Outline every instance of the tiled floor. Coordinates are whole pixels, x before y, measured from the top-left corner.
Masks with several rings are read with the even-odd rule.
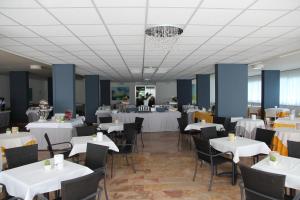
[[[198,171],[195,183],[192,180],[195,164],[194,154],[187,140],[183,141],[182,147],[178,151],[177,143],[178,133],[168,132],[170,133],[144,133],[144,142],[145,146],[142,150],[139,140],[139,152],[134,154],[135,167],[138,173],[133,173],[131,166],[127,166],[125,158],[121,156],[115,156],[114,163],[114,171],[112,180],[110,177],[110,158],[108,165],[108,187],[109,195],[111,200],[236,200],[240,199],[240,191],[238,185],[232,186],[229,177],[215,177],[214,180],[212,191],[208,192],[208,186],[210,170],[208,165],[204,164],[202,168],[198,167]],[[231,170],[230,165],[219,166],[219,172]],[[48,153],[43,152],[39,154],[41,159],[46,158]],[[249,159],[244,159],[243,162],[249,161]],[[105,199],[104,192],[102,199]]]

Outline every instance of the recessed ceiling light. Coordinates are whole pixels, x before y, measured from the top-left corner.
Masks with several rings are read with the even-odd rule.
[[[42,66],[40,65],[30,65],[30,69],[35,70],[41,70],[42,68]]]

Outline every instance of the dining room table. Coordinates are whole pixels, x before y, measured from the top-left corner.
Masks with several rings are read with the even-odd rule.
[[[283,118],[279,118],[275,120],[273,124],[273,128],[289,128],[294,129],[298,128],[298,129],[300,128],[299,124],[300,126],[300,118],[293,118],[289,117],[285,117]],[[298,127],[297,126],[298,124]]]
[[[280,154],[286,156],[288,155],[288,142],[286,141],[293,141],[300,142],[300,130],[298,130],[294,128],[286,128],[282,127],[284,128],[275,128],[272,130],[276,131],[272,142],[273,150],[278,152]]]
[[[106,133],[119,132],[124,130],[124,123],[120,122],[115,122],[111,123],[100,123],[98,127],[100,130],[104,130],[108,132]]]
[[[253,165],[252,168],[263,171],[277,174],[284,175],[286,176],[285,183],[285,187],[294,189],[299,190],[300,190],[300,159],[279,155],[278,154],[276,163],[272,163],[272,162],[268,156],[264,159]]]
[[[256,129],[259,128],[265,128],[265,124],[263,120],[261,119],[255,119],[246,118],[238,120],[237,119],[236,130],[236,135],[239,136],[245,137],[251,139],[255,139],[256,133]]]
[[[72,179],[87,175],[93,172],[92,170],[85,166],[81,165],[65,160],[63,162],[63,167],[61,168],[54,167],[54,159],[49,159],[51,165],[51,169],[46,169],[44,166],[44,161],[41,161],[19,167],[7,170],[0,172],[0,183],[5,185],[7,193],[12,196],[26,200],[33,200],[37,195],[46,193],[56,191],[61,189],[61,182]]]
[[[192,123],[187,125],[185,129],[185,131],[196,130],[201,130],[202,128],[215,127],[216,127],[216,130],[219,131],[224,130],[224,126],[221,124],[211,123],[203,122],[199,122],[197,123]]]
[[[108,137],[105,135],[104,134],[102,139],[98,139],[97,136],[87,136],[73,137],[70,142],[72,145],[72,149],[69,155],[69,157],[73,156],[80,153],[85,153],[87,148],[87,143],[91,143],[95,144],[109,147],[110,150],[117,152],[119,152],[119,150],[115,143]]]
[[[268,118],[286,117],[289,116],[290,112],[290,109],[286,108],[281,108],[275,107],[273,108],[266,108],[265,111],[265,117]]]

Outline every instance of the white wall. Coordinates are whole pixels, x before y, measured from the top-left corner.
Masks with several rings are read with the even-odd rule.
[[[6,102],[6,107],[9,107],[10,105],[10,96],[9,83],[9,79],[8,75],[0,75],[0,97],[4,97]]]
[[[211,74],[210,77],[210,101],[211,103],[215,103],[215,74]]]
[[[76,79],[75,84],[75,100],[76,104],[85,104],[85,83],[84,79]]]
[[[43,99],[47,100],[48,98],[48,84],[47,79],[41,79],[33,78],[29,78],[29,88],[32,88],[32,101],[30,102],[38,104],[41,99]]]

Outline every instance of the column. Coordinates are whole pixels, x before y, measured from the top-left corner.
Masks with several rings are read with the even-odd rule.
[[[110,86],[110,80],[100,80],[100,105],[110,105],[111,96],[109,95],[111,95]]]
[[[210,75],[208,74],[197,74],[196,77],[196,93],[197,105],[201,108],[203,107],[207,109],[210,107]]]
[[[192,80],[188,79],[179,79],[181,80],[177,80],[177,97],[178,107],[180,111],[183,104],[184,105],[192,104]]]
[[[63,113],[67,110],[73,112],[73,117],[77,116],[76,115],[75,91],[75,65],[73,64],[54,64],[52,67],[53,95],[53,99],[54,113]]]
[[[86,75],[85,78],[85,114],[86,122],[91,123],[97,122],[97,118],[95,115],[95,113],[99,106],[100,97],[99,92],[100,91],[99,84],[99,76],[97,75]]]
[[[280,107],[279,106],[280,102],[280,71],[278,70],[263,70],[262,73],[262,96],[261,94],[262,102],[262,111],[267,108],[272,108],[276,106]]]
[[[216,93],[215,95],[216,99],[216,115],[220,117],[247,117],[248,97],[248,65],[244,64],[215,64],[215,73],[216,77],[215,81]]]
[[[11,114],[11,118],[12,122],[19,123],[24,123],[28,121],[26,114],[26,112],[29,106],[29,73],[25,71],[15,71],[9,73],[10,85],[10,100]]]
[[[53,105],[53,84],[52,77],[50,77],[47,79],[48,87],[48,101],[49,105]]]

